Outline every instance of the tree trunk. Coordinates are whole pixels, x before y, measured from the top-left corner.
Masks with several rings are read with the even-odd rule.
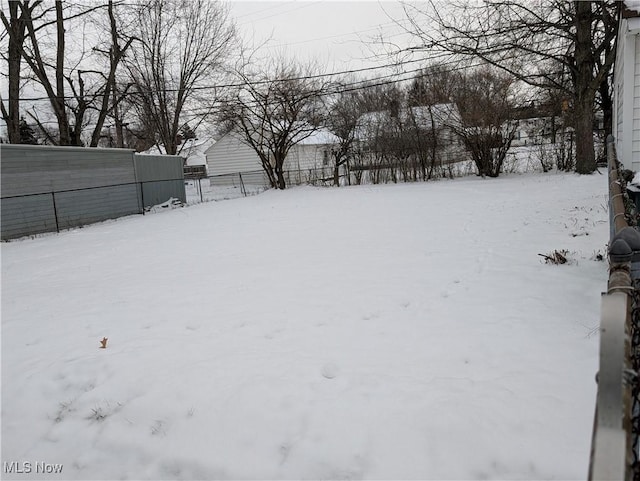
[[[178,146],[177,145],[177,139],[173,140],[174,141],[169,140],[165,142],[165,146],[166,154],[169,155],[176,155]]]
[[[116,147],[119,148],[124,148],[124,128],[123,122],[120,116],[119,106],[119,102],[117,98],[117,91],[115,87],[112,93],[113,97],[113,114],[115,127]]]
[[[283,190],[286,188],[286,184],[283,173],[283,172],[281,165],[280,167],[276,169],[277,183],[277,187],[278,189]]]
[[[575,53],[576,69],[574,74],[575,94],[574,106],[576,139],[576,172],[580,174],[592,174],[596,169],[596,165],[593,135],[593,125],[594,121],[593,104],[595,97],[595,90],[593,86],[593,73],[595,65],[592,50],[591,28],[593,15],[591,2],[583,1],[575,1],[576,15],[576,30]]]
[[[65,53],[65,36],[63,6],[61,0],[55,0],[57,41],[56,62],[55,80],[56,78],[56,97],[53,103],[56,117],[57,117],[59,130],[59,145],[74,145],[71,136],[71,131],[65,109],[64,67]],[[81,126],[76,126],[77,130]]]
[[[577,103],[575,107],[575,121],[576,163],[576,172],[580,174],[592,174],[596,169],[593,133],[593,123],[594,119],[593,108],[593,97],[589,98],[588,94],[576,98]]]
[[[111,43],[111,47],[109,51],[109,71],[105,81],[104,90],[96,124],[92,135],[91,146],[96,147],[100,140],[104,124],[108,114],[110,105],[115,122],[116,130],[116,147],[122,147],[122,126],[120,121],[117,116],[117,105],[118,101],[116,87],[116,72],[119,64],[125,52],[132,43],[132,39],[126,42],[123,48],[120,48],[118,31],[116,19],[114,12],[113,0],[108,0],[107,11],[110,25]],[[109,129],[109,135],[111,138],[110,127]],[[113,102],[111,98],[113,92]],[[112,143],[110,138],[110,147]]]
[[[603,138],[605,139],[612,133],[613,113],[613,106],[612,95],[609,83],[609,76],[606,76],[599,86],[599,91],[601,99],[601,103],[603,112]]]
[[[25,24],[23,19],[23,15],[18,16],[19,4],[15,2],[8,2],[10,14],[10,26],[11,30],[8,43],[8,74],[9,106],[7,115],[5,119],[7,126],[7,130],[10,143],[16,144],[20,143],[20,114],[19,110],[20,86],[21,49],[25,36]],[[25,1],[24,8],[29,9],[28,1]]]

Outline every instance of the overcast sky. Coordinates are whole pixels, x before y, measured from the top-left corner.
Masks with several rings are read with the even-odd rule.
[[[249,1],[228,0],[231,15],[234,19],[247,48],[261,46],[259,58],[274,58],[280,54],[296,58],[302,62],[315,59],[325,74],[387,65],[392,62],[388,55],[380,55],[385,50],[375,38],[381,34],[387,39],[406,47],[406,36],[397,22],[403,23],[405,16],[401,3],[397,1],[315,1],[311,0]],[[358,76],[369,78],[399,79],[397,70],[376,69],[358,73]],[[28,86],[21,92],[25,98],[39,94]],[[0,92],[6,97],[6,79],[0,76]],[[407,78],[417,66],[412,63],[403,70],[410,71],[400,77]],[[0,125],[0,132],[4,131],[4,125]],[[4,8],[4,0],[0,0]]]
[[[276,53],[284,50],[287,54],[294,55],[301,60],[312,58],[318,60],[327,71],[335,71],[361,68],[388,62],[388,60],[372,58],[376,52],[381,52],[381,46],[374,41],[375,36],[381,32],[388,38],[403,43],[401,29],[394,21],[404,18],[402,5],[397,1],[230,1],[230,9],[244,38],[256,45],[268,40],[264,51]]]

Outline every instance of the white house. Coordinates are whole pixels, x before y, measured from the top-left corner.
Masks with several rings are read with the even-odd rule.
[[[289,172],[289,182],[299,184],[320,179],[326,179],[332,177],[333,173],[333,163],[331,152],[341,140],[327,129],[321,129],[316,131],[293,146],[287,157],[285,164],[285,170]]]
[[[535,145],[539,144],[550,143],[552,138],[552,132],[553,122],[555,122],[557,129],[560,130],[562,120],[558,117],[533,117],[531,118],[522,118],[518,120],[518,126],[515,133],[515,136],[511,144],[514,147],[528,145]]]
[[[640,10],[640,1],[625,0],[619,25],[614,75],[614,94],[613,135],[615,139],[618,158],[626,167],[634,171],[640,171]]]
[[[401,130],[406,126],[414,127],[423,132],[432,132],[437,140],[438,154],[442,161],[446,163],[461,160],[464,156],[464,148],[460,139],[455,133],[455,129],[461,126],[461,115],[455,103],[445,103],[426,106],[416,106],[400,110],[395,117],[389,110],[364,113],[356,122],[356,139],[363,145],[392,128]]]
[[[332,168],[331,151],[340,139],[325,129],[320,129],[308,137],[295,144],[291,149],[285,161],[284,168],[286,175],[289,184],[300,184],[329,176]],[[217,177],[221,181],[226,177],[231,178],[240,174],[245,178],[258,176],[262,180],[263,171],[261,162],[255,151],[243,142],[239,135],[233,132],[224,136],[220,139],[205,152],[209,174],[215,183]]]

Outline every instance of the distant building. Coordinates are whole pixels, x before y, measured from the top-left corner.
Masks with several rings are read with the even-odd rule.
[[[554,132],[559,132],[562,126],[562,117],[533,117],[531,118],[523,118],[518,120],[518,126],[513,140],[511,145],[515,147],[519,146],[544,144],[553,142]]]
[[[308,137],[295,144],[288,153],[284,166],[285,174],[288,184],[301,184],[332,176],[332,163],[331,152],[340,139],[325,129],[320,129]],[[219,181],[223,181],[224,175],[230,178],[239,173],[248,176],[263,178],[263,170],[261,162],[255,150],[246,144],[238,133],[231,132],[222,137],[205,151],[209,175],[215,183],[217,177]],[[263,182],[268,183],[265,177]]]
[[[404,133],[411,132],[422,137],[422,145],[429,149],[436,146],[440,162],[449,163],[464,160],[464,147],[462,142],[455,131],[462,127],[460,112],[454,103],[444,103],[425,106],[418,106],[408,107],[399,111],[397,115],[388,110],[364,113],[357,121],[355,137],[361,149],[368,149],[377,150],[379,141],[386,142],[389,137],[394,135],[394,130],[399,137]]]
[[[209,148],[213,146],[216,142],[213,138],[209,137],[185,140],[181,147],[179,156],[180,155],[185,158],[185,165],[191,166],[202,165],[206,165],[206,153]]]

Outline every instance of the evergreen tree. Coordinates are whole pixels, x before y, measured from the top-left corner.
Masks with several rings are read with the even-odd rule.
[[[26,121],[23,116],[22,118],[21,116],[19,125],[20,141],[21,144],[26,144],[37,145],[38,141],[35,135],[35,131],[33,129]]]

